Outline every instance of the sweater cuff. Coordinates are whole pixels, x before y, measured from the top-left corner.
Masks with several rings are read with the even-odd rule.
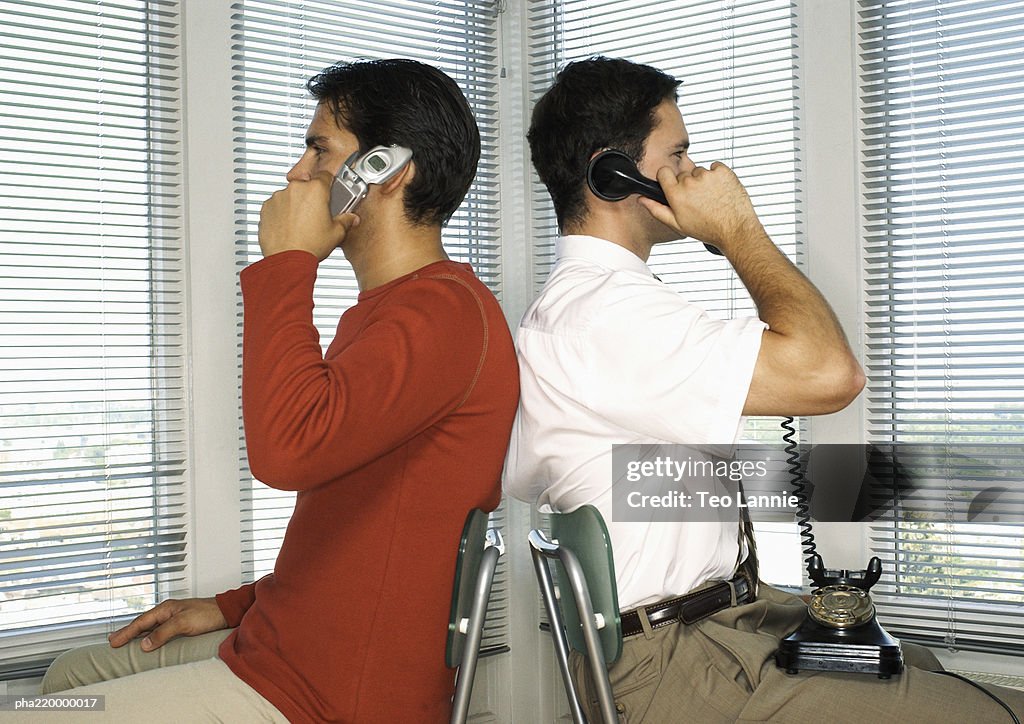
[[[216,595],[215,599],[229,627],[233,628],[239,625],[244,615],[255,601],[255,583],[251,583]]]
[[[299,250],[287,250],[269,256],[254,262],[241,271],[241,277],[244,283],[247,277],[253,277],[282,265],[293,265],[310,270],[315,274],[318,267],[317,257],[310,252]]]

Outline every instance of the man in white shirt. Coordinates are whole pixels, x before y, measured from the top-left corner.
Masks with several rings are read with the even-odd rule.
[[[735,444],[746,415],[817,415],[841,410],[861,392],[865,377],[824,297],[768,238],[741,183],[727,166],[697,167],[688,157],[689,137],[676,102],[677,80],[653,68],[616,59],[594,58],[567,65],[534,110],[529,137],[533,162],[554,203],[560,231],[555,266],[540,295],[524,315],[517,336],[521,378],[521,400],[505,465],[504,490],[515,497],[564,513],[589,503],[599,508],[609,528],[624,626],[624,654],[609,672],[622,721],[840,721],[853,702],[870,701],[858,711],[879,722],[908,706],[906,687],[910,683],[932,700],[923,705],[916,696],[908,711],[947,714],[967,694],[937,674],[910,670],[890,685],[873,677],[808,673],[788,677],[773,665],[779,639],[800,625],[807,607],[798,599],[757,583],[753,546],[742,544],[736,511],[729,520],[695,523],[624,522],[612,514],[612,445],[673,443],[701,451]],[[756,303],[759,317],[717,322],[654,277],[646,263],[654,245],[687,237],[712,244],[724,253]],[[636,195],[617,202],[602,201],[587,188],[589,159],[609,147],[623,151],[663,188],[669,207]],[[594,689],[582,662],[576,658],[576,680],[587,698]],[[916,649],[907,659],[939,669],[935,658]],[[971,700],[976,707],[995,706],[994,702]]]

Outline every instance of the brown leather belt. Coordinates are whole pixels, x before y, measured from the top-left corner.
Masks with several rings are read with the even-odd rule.
[[[746,603],[751,600],[750,588],[745,577],[738,575],[731,580],[718,583],[702,590],[634,609],[621,614],[621,625],[623,638],[643,632],[639,612],[640,608],[644,609],[652,629],[678,622],[691,624],[729,607]]]

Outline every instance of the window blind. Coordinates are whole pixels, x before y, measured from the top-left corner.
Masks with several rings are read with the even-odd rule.
[[[178,3],[156,0],[0,2],[0,295],[0,672],[31,671],[58,652],[110,630],[110,619],[134,614],[185,590],[187,525],[182,273],[180,229]]]
[[[772,240],[798,264],[802,263],[798,95],[794,9],[791,0],[756,0],[736,1],[678,0],[668,3],[579,0],[546,0],[530,3],[530,43],[529,62],[531,107],[553,83],[556,72],[568,62],[599,54],[651,65],[684,81],[679,88],[679,105],[691,139],[690,154],[696,164],[706,166],[717,160],[729,165],[743,182]],[[752,301],[726,259],[709,254],[701,244],[689,240],[656,246],[648,264],[661,279],[717,318],[757,315]],[[539,291],[554,264],[556,220],[546,189],[532,171],[534,282]],[[792,524],[758,524],[758,539],[763,548],[798,553]],[[777,418],[749,418],[744,440],[779,443],[781,434]],[[778,567],[774,583],[801,585],[789,567]]]
[[[461,86],[477,118],[483,145],[477,177],[465,201],[444,231],[443,241],[450,258],[471,264],[479,277],[501,298],[498,226],[498,143],[496,110],[497,78],[497,17],[495,3],[485,0],[402,1],[272,0],[245,0],[236,6],[233,41],[236,120],[235,152],[239,171],[236,185],[237,253],[239,269],[261,258],[257,238],[258,213],[265,198],[286,184],[285,174],[303,152],[305,132],[315,107],[304,87],[309,77],[338,60],[408,57],[438,66]],[[272,490],[251,478],[242,441],[243,550],[245,575],[252,580],[272,569],[294,501],[294,494]],[[332,340],[340,314],[355,302],[358,291],[353,272],[339,252],[319,266],[314,317],[325,350]],[[504,647],[507,636],[507,574],[502,556],[493,590],[483,647]],[[493,525],[504,525],[504,506],[491,515]]]
[[[896,635],[957,648],[1020,655],[1024,641],[1024,504],[1019,446],[1024,437],[1024,220],[1019,201],[1024,185],[1020,156],[1024,145],[1024,55],[1019,40],[1024,31],[1024,10],[1018,2],[965,0],[924,2],[862,0],[859,5],[862,203],[865,271],[869,434],[874,442],[894,443],[896,453],[929,443],[945,469],[917,484],[947,511],[938,517],[894,516],[872,527],[872,547],[888,568],[876,598],[887,627]],[[1002,486],[1001,522],[966,522],[962,494]]]

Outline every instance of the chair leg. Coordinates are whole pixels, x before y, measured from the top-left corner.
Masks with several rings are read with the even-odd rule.
[[[487,607],[494,575],[500,553],[499,548],[490,547],[485,550],[476,585],[462,657],[456,676],[456,683],[450,724],[464,724],[467,718],[470,700],[475,677]]]
[[[551,573],[543,553],[531,544],[531,549],[536,575],[550,624],[556,655],[574,724],[587,724],[569,668],[569,647],[564,631],[564,624],[556,602]]]
[[[603,647],[599,636],[588,585],[582,569],[574,553],[565,547],[559,547],[558,554],[572,589],[580,594],[575,596],[578,615],[583,631],[583,636],[588,652],[588,660],[597,695],[598,702],[605,724],[616,724],[618,719],[607,669]]]

